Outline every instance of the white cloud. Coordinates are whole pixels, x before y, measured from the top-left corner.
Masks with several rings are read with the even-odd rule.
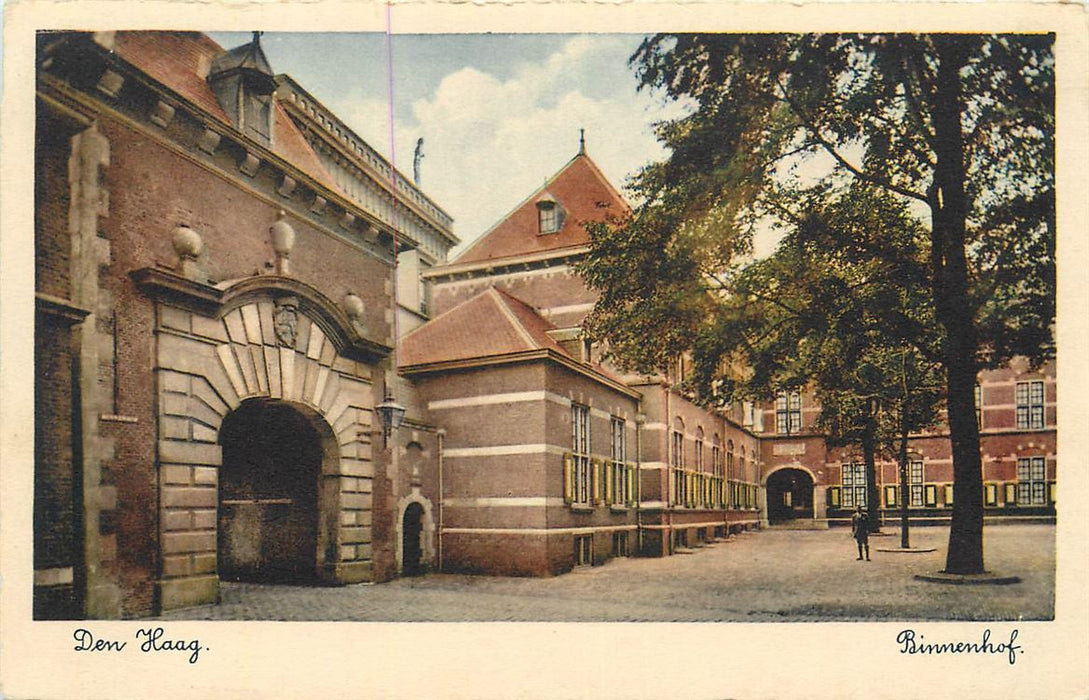
[[[625,61],[631,50],[629,37],[573,37],[545,61],[521,67],[506,81],[474,68],[461,68],[446,75],[431,95],[416,101],[397,121],[397,165],[404,173],[412,173],[412,155],[417,137],[425,138],[422,189],[455,218],[455,231],[467,244],[495,223],[577,153],[579,128],[586,128],[588,153],[617,188],[645,162],[663,156],[649,124],[678,112],[677,107],[663,107],[655,97],[636,92],[636,80]],[[382,152],[388,152],[387,105],[383,100],[357,99],[346,116],[361,135]]]

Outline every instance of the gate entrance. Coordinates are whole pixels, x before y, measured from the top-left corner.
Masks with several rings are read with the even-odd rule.
[[[807,472],[799,469],[788,468],[779,470],[768,476],[766,484],[768,520],[770,524],[784,523],[800,519],[810,519],[814,518],[813,503],[813,481]]]
[[[413,502],[406,507],[403,518],[402,529],[402,552],[403,558],[402,573],[406,576],[412,576],[421,574],[423,570],[421,560],[422,556],[421,537],[423,529],[423,508],[419,503]]]
[[[272,582],[315,582],[318,576],[318,488],[321,470],[322,450],[318,432],[298,410],[283,402],[250,399],[224,419],[220,432],[223,459],[219,481],[218,562],[221,579]]]

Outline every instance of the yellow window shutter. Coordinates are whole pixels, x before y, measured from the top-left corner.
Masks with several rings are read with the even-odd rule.
[[[595,504],[600,504],[601,500],[601,463],[598,459],[591,460],[592,480],[592,488],[593,500]]]
[[[572,503],[574,499],[573,488],[573,457],[569,454],[565,454],[563,458],[563,487],[564,501],[567,503]]]
[[[604,498],[606,505],[611,505],[614,501],[614,487],[615,489],[613,469],[612,463],[608,462],[603,462],[604,476]]]

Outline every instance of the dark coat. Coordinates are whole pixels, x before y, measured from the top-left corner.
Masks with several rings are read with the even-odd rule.
[[[868,543],[868,524],[865,517],[856,512],[852,517],[852,534],[858,543]]]

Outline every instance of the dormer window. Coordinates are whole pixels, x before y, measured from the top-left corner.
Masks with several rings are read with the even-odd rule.
[[[212,62],[207,79],[218,101],[239,131],[260,144],[270,146],[272,142],[274,111],[273,93],[276,87],[274,75],[260,44],[260,32],[255,32],[252,42],[219,54]]]
[[[556,200],[549,194],[545,193],[536,203],[538,211],[539,231],[539,235],[543,235],[552,234],[560,231],[563,225],[563,217],[564,213],[562,208]]]

